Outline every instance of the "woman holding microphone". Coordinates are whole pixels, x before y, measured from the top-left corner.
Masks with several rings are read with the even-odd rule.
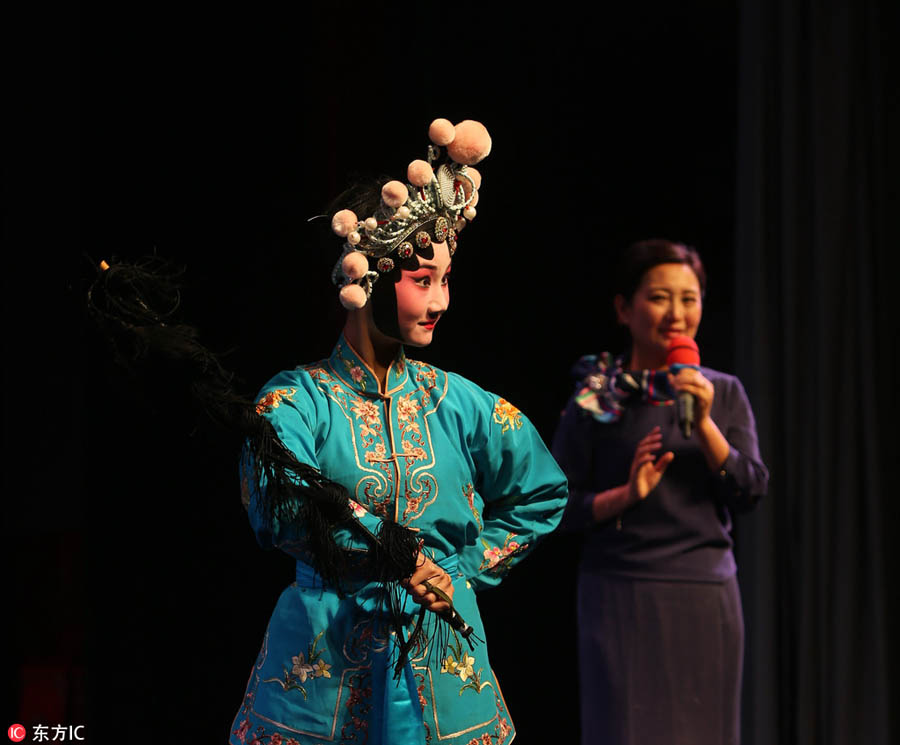
[[[738,743],[743,645],[743,620],[731,535],[731,514],[751,508],[766,491],[768,475],[760,457],[753,414],[739,379],[695,364],[669,369],[672,340],[695,337],[701,320],[706,279],[702,262],[693,247],[655,239],[632,245],[621,258],[613,303],[618,321],[628,332],[631,341],[623,355],[584,356],[575,364],[576,389],[561,418],[552,451],[570,480],[570,497],[563,526],[585,532],[578,581],[578,621],[583,743],[717,745]],[[678,396],[693,398],[693,425],[689,428],[679,424]]]

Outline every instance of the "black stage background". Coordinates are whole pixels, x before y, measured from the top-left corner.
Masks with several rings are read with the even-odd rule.
[[[760,420],[763,452],[773,472],[771,499],[736,527],[748,624],[746,743],[889,743],[897,648],[888,631],[898,623],[890,539],[900,527],[892,493],[898,330],[890,305],[895,263],[888,263],[888,217],[898,215],[891,162],[896,162],[896,79],[890,77],[886,1],[812,10],[802,3],[687,2],[676,6],[658,0],[615,10],[556,5],[542,13],[461,11],[448,23],[426,4],[365,9],[339,2],[312,11],[264,6],[236,11],[155,4],[18,11],[5,25],[8,80],[4,218],[4,436],[9,638],[8,723],[85,725],[91,742],[225,742],[274,601],[293,575],[290,559],[258,550],[240,505],[235,471],[239,442],[197,421],[178,376],[157,368],[135,382],[114,366],[84,316],[81,298],[94,261],[157,252],[187,267],[183,310],[254,392],[277,370],[328,355],[343,315],[327,277],[339,248],[324,220],[308,223],[356,171],[402,176],[409,160],[424,155],[431,118],[480,118],[494,137],[476,222],[463,236],[455,263],[451,308],[431,348],[414,354],[473,379],[524,408],[548,443],[570,388],[568,367],[581,354],[602,349],[614,336],[607,281],[612,252],[634,239],[669,236],[699,247],[711,278],[699,340],[705,363],[742,376]],[[523,744],[578,741],[574,604],[576,544],[554,535],[482,603],[492,657]],[[836,386],[804,396],[823,368]]]

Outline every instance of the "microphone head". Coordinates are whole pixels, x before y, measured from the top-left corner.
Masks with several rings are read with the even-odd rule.
[[[678,364],[700,366],[700,357],[698,348],[696,342],[691,338],[687,336],[677,336],[670,339],[668,347],[666,362],[667,366]]]

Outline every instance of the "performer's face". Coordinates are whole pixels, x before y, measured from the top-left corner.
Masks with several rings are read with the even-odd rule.
[[[395,285],[397,302],[398,322],[400,333],[405,344],[420,347],[429,345],[432,340],[434,326],[449,306],[449,278],[451,261],[447,245],[443,242],[433,244],[434,254],[432,259],[419,258],[420,267],[414,271],[403,270],[401,278]]]
[[[673,263],[664,263],[651,268],[643,275],[641,283],[628,302],[620,295],[615,298],[616,309],[620,322],[627,326],[631,334],[633,346],[633,362],[658,367],[663,365],[667,354],[669,340],[673,337],[684,335],[695,338],[702,314],[702,297],[699,281],[693,270],[687,264]]]

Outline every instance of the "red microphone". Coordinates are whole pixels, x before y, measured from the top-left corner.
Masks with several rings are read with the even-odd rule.
[[[686,367],[699,369],[700,361],[699,351],[696,343],[692,338],[685,336],[677,336],[670,339],[667,354],[666,363],[673,375],[677,375],[680,370]],[[694,412],[695,406],[695,395],[685,392],[678,392],[677,397],[677,402],[679,425],[685,438],[690,438],[695,418]]]

